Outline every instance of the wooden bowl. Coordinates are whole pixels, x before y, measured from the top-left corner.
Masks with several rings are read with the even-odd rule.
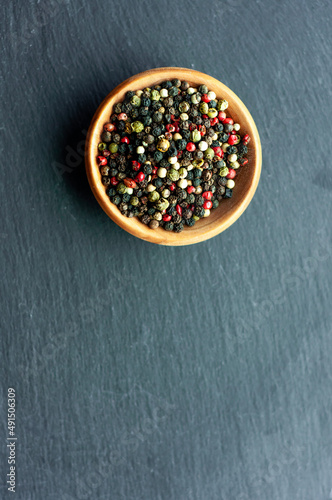
[[[86,143],[86,170],[90,186],[97,200],[105,212],[114,222],[127,231],[137,237],[150,242],[165,245],[177,246],[197,243],[215,236],[223,231],[236,221],[248,206],[256,190],[259,180],[261,169],[261,145],[259,135],[253,119],[245,105],[229,88],[214,78],[198,71],[182,68],[170,67],[149,70],[136,75],[126,80],[116,87],[101,103],[92,120],[88,133]],[[196,222],[194,227],[185,227],[182,233],[169,232],[161,228],[154,230],[145,225],[136,217],[128,218],[122,215],[117,207],[111,202],[101,181],[101,177],[96,158],[98,154],[98,146],[104,123],[108,122],[112,111],[113,105],[122,100],[128,90],[138,90],[175,78],[188,81],[194,87],[204,84],[216,93],[218,99],[225,98],[229,104],[226,113],[241,125],[241,136],[248,132],[251,139],[248,149],[248,164],[237,171],[236,182],[232,198],[222,200],[218,208],[211,210],[211,215]]]

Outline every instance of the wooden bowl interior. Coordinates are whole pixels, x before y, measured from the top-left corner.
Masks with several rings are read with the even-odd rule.
[[[229,88],[209,75],[192,70],[180,68],[160,68],[150,70],[130,78],[115,88],[104,100],[99,107],[93,119],[89,129],[86,144],[86,166],[87,174],[91,188],[99,203],[110,218],[125,230],[142,239],[155,243],[166,245],[184,245],[196,243],[212,237],[229,227],[243,212],[251,201],[259,180],[261,165],[261,147],[258,132],[250,113],[242,102]],[[205,84],[216,93],[218,99],[224,98],[230,103],[226,113],[241,125],[241,136],[247,133],[250,135],[249,151],[247,156],[249,161],[246,166],[240,168],[235,179],[236,184],[234,189],[232,198],[222,200],[218,208],[211,211],[211,215],[198,221],[193,228],[185,227],[182,233],[167,232],[162,227],[154,230],[145,225],[136,218],[128,218],[122,215],[117,207],[112,204],[101,181],[101,177],[96,160],[98,152],[98,145],[104,124],[109,120],[114,105],[118,102],[123,100],[127,91],[142,89],[175,78],[188,81],[194,87]]]

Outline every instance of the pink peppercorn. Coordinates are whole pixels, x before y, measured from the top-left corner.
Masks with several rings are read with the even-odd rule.
[[[220,111],[218,114],[218,117],[221,122],[225,122],[224,121],[226,118],[226,113],[224,111]]]
[[[236,175],[236,171],[233,169],[229,169],[229,171],[226,177],[230,179],[233,179]]]
[[[103,156],[99,156],[97,157],[98,159],[98,165],[101,166],[107,165],[107,158]]]
[[[213,195],[212,191],[207,191],[202,193],[202,197],[206,200],[210,201]]]
[[[132,168],[134,171],[138,171],[139,170],[141,166],[140,162],[136,161],[132,161]]]
[[[195,187],[193,186],[188,186],[187,189],[188,194],[190,194],[194,192],[195,192]]]
[[[206,209],[211,209],[213,205],[212,201],[205,201],[203,205],[203,208]]]
[[[167,214],[164,214],[166,215],[162,215],[164,216],[162,217],[165,222],[169,222],[171,219],[172,218],[171,215]]]
[[[145,174],[143,172],[139,172],[137,176],[136,175],[136,179],[138,182],[142,182],[145,178]]]
[[[176,210],[179,215],[182,216],[182,208],[178,203],[176,206]]]
[[[220,157],[221,157],[223,152],[220,146],[216,147],[212,147],[213,150],[215,154],[216,155]]]
[[[189,142],[188,144],[187,142],[186,149],[190,152],[192,152],[196,150],[196,147],[194,143],[193,142]]]
[[[120,113],[117,117],[119,121],[126,121],[128,118],[126,113]]]
[[[113,186],[116,186],[119,182],[116,177],[111,177],[111,181],[110,181]]]
[[[203,94],[201,98],[202,101],[206,103],[209,103],[211,99],[209,97],[207,94]]]
[[[224,121],[225,124],[229,124],[233,125],[234,123],[233,119],[231,118],[225,118]]]
[[[233,145],[237,143],[238,141],[238,139],[236,135],[230,135],[227,142],[229,143],[227,144]]]
[[[122,138],[121,141],[123,143],[129,144],[130,142],[129,138],[125,136],[125,137]]]

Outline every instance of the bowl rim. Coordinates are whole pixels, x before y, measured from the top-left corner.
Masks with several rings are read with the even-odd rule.
[[[162,67],[152,69],[136,74],[117,85],[103,100],[97,109],[93,117],[87,133],[85,145],[85,158],[86,172],[91,189],[98,202],[108,216],[119,226],[131,234],[143,240],[162,245],[179,246],[192,244],[207,240],[219,234],[235,222],[247,208],[253,197],[257,188],[261,172],[262,157],[260,137],[255,123],[248,109],[237,95],[223,83],[211,76],[196,70],[178,67]],[[168,232],[161,228],[154,230],[145,225],[136,218],[128,218],[122,215],[118,208],[110,201],[105,188],[101,181],[101,175],[96,161],[97,151],[97,145],[100,141],[100,134],[105,120],[104,116],[106,108],[111,109],[111,103],[119,93],[146,87],[146,84],[140,85],[140,81],[155,76],[155,83],[170,79],[178,78],[182,80],[186,80],[193,84],[198,85],[204,82],[211,91],[215,88],[227,98],[237,105],[246,121],[251,139],[251,144],[255,149],[255,162],[250,165],[254,170],[249,187],[245,194],[234,210],[230,210],[229,214],[217,223],[213,221],[209,224],[207,218],[202,231],[192,228],[187,228],[181,233]]]

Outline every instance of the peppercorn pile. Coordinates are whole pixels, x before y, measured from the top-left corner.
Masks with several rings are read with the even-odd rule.
[[[248,151],[247,145],[250,139],[247,134],[242,137],[238,134],[241,126],[225,113],[229,103],[224,99],[217,100],[216,94],[203,85],[193,89],[188,82],[175,79],[143,90],[126,92],[124,101],[115,105],[109,122],[104,125],[97,159],[104,185],[112,203],[118,206],[121,213],[128,217],[136,216],[153,230],[160,226],[169,231],[181,232],[185,225],[193,226],[198,219],[210,216],[210,210],[218,207],[222,199],[231,197],[234,186],[237,169],[249,162],[245,156]]]

